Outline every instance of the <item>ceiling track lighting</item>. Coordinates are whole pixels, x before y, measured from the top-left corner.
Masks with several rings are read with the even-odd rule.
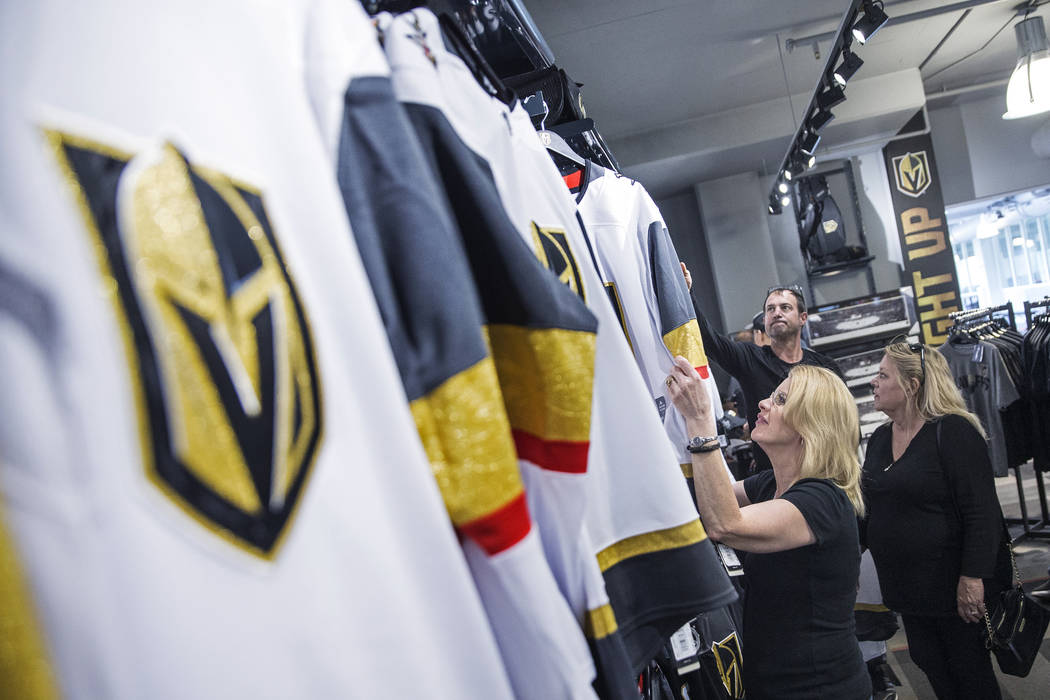
[[[822,137],[814,131],[806,131],[799,142],[799,149],[804,155],[812,157]]]
[[[833,74],[833,80],[840,87],[844,87],[848,81],[864,63],[860,57],[844,48],[842,63],[835,70]]]
[[[845,101],[846,97],[843,88],[837,85],[833,85],[828,87],[817,95],[817,105],[821,110],[826,111],[839,104]]]
[[[818,110],[809,118],[808,123],[811,130],[817,133],[835,118],[834,114],[829,110]]]
[[[872,38],[875,34],[889,19],[883,8],[883,3],[877,0],[863,0],[863,16],[852,26],[852,35],[860,44],[864,44]]]
[[[1036,16],[1024,19],[1015,26],[1015,33],[1018,49],[1018,60],[1009,80],[1006,94],[1007,110],[1002,119],[1016,119],[1043,113],[1050,111],[1050,44],[1048,44],[1044,21],[1042,17]]]
[[[793,158],[786,166],[783,170],[783,175],[785,180],[789,181],[802,174],[806,169],[806,165],[796,158]]]
[[[854,41],[864,45],[888,20],[880,0],[852,0],[842,18],[833,44],[827,54],[827,60],[802,121],[797,127],[770,193],[768,208],[769,214],[780,214],[791,202],[790,183],[817,164],[815,153],[822,139],[821,130],[836,118],[831,109],[846,100],[844,86],[863,65],[864,61],[850,49]],[[1045,48],[1045,32],[1027,28],[1025,36],[1040,34],[1043,43],[1031,38],[1026,46],[1037,44]],[[1019,44],[1021,32],[1018,28]]]

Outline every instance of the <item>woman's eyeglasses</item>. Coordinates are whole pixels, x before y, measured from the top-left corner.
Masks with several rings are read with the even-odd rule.
[[[920,383],[924,385],[926,373],[925,366],[925,345],[918,343],[913,343],[908,345],[910,351],[914,353],[918,353],[920,357],[921,372],[922,374]]]
[[[770,401],[773,405],[781,407],[785,405],[788,397],[783,391],[774,391],[769,398]]]

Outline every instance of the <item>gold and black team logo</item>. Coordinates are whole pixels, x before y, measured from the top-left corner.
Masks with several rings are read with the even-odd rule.
[[[920,151],[915,153],[906,153],[892,158],[893,169],[897,188],[901,193],[913,197],[919,197],[927,190],[933,180],[926,151]]]
[[[317,451],[322,424],[320,392],[310,330],[298,294],[286,268],[259,193],[219,173],[193,166],[170,144],[134,156],[66,134],[46,132],[96,241],[103,273],[115,282],[114,300],[124,333],[140,420],[144,458],[150,478],[181,507],[213,531],[261,556],[272,557],[295,509]]]
[[[532,230],[535,253],[541,262],[557,276],[559,280],[579,296],[586,301],[584,289],[578,265],[564,230],[551,228],[542,228],[533,222]]]
[[[712,644],[712,650],[720,677],[730,698],[744,698],[744,688],[742,674],[742,654],[737,634],[734,632],[719,642]]]

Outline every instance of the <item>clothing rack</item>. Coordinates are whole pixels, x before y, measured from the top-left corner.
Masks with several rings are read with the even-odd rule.
[[[1031,529],[1026,525],[1025,535],[1041,539],[1050,539],[1050,531],[1045,530],[1050,527],[1050,510],[1048,506],[1045,487],[1043,479],[1043,472],[1040,464],[1036,464],[1033,458],[1033,468],[1037,487],[1042,520]],[[1035,309],[1044,309],[1044,313],[1050,312],[1050,295],[1038,301],[1024,301],[1024,307],[1026,322],[1026,327],[1030,330],[1034,322],[1040,314],[1035,313]],[[1022,508],[1022,515],[1026,514]]]
[[[371,16],[386,11],[395,15],[419,7],[427,7],[436,14],[446,14],[456,19],[470,38],[501,77],[549,66],[555,62],[553,54],[521,0],[490,0],[486,3],[480,3],[475,0],[361,0],[361,4]]]
[[[426,7],[439,16],[444,16],[455,22],[498,78],[506,80],[531,72],[555,67],[555,57],[525,6],[522,0],[487,0],[483,3],[473,0],[359,0],[371,16],[384,11],[396,14],[420,7]],[[589,122],[587,129],[579,128],[580,122],[571,122],[566,125],[571,133],[561,133],[554,123],[546,123],[545,128],[560,134],[576,152],[622,175],[621,168],[592,120],[579,120]],[[523,103],[527,96],[518,94]]]
[[[1013,304],[1011,301],[1001,305],[972,310],[957,311],[949,314],[949,318],[955,322],[955,326],[969,325],[978,320],[993,320],[995,314],[1003,311],[1007,312],[1007,321],[1011,329],[1017,330]]]
[[[1021,513],[1021,518],[1005,518],[1008,525],[1020,525],[1023,531],[1011,540],[1015,543],[1025,538],[1050,539],[1050,516],[1042,474],[1038,468],[1034,469],[1041,518],[1029,517],[1026,495],[1019,466],[1013,469]],[[955,323],[954,327],[961,328],[968,327],[979,321],[1005,321],[1011,329],[1017,331],[1013,302],[979,309],[954,312],[948,315]],[[1032,303],[1025,301],[1025,313],[1030,327],[1032,318],[1031,309],[1050,305],[1050,297],[1040,302]],[[995,313],[1007,312],[1006,319],[996,318]]]
[[[1031,328],[1033,322],[1037,315],[1033,311],[1036,309],[1042,308],[1050,312],[1050,295],[1040,300],[1032,302],[1028,301],[1024,302],[1025,315],[1027,328]]]

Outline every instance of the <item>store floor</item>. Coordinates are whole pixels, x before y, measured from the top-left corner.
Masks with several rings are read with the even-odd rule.
[[[1003,693],[1004,700],[1042,700],[1050,696],[1050,630],[1041,646],[1041,653],[1027,678],[1018,678],[1001,674],[993,660]],[[897,690],[897,700],[937,700],[923,673],[915,666],[908,653],[906,637],[901,629],[888,643],[890,665],[903,683]],[[1028,590],[1046,580],[1047,568],[1050,564],[1050,539],[1024,538],[1013,546],[1023,586]],[[1004,513],[1008,518],[1020,516],[1019,500],[1015,478],[1012,471],[1009,476],[996,479],[996,488]],[[1029,517],[1041,517],[1034,473],[1029,465],[1022,467],[1022,478]],[[1016,536],[1022,531],[1020,525],[1011,527],[1011,533]],[[1044,483],[1050,490],[1050,474],[1043,474]]]

